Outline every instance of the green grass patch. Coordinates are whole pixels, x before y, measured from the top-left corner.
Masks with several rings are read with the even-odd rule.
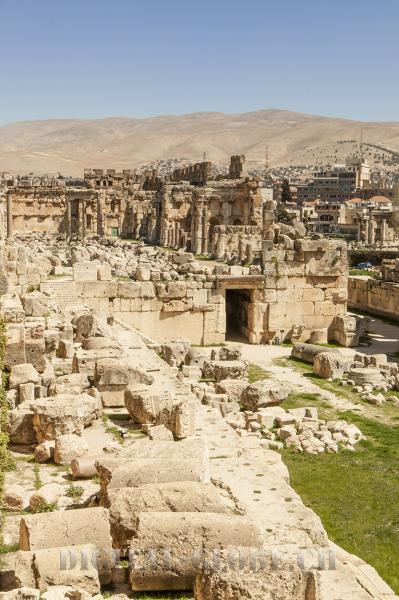
[[[366,276],[370,277],[374,279],[378,279],[380,278],[379,273],[372,270],[366,269],[361,269],[351,268],[353,269],[349,269],[349,275],[352,276]]]
[[[211,255],[203,254],[197,254],[199,255],[195,255],[195,260],[200,261],[212,261],[213,259]]]
[[[58,507],[57,503],[45,503],[43,502],[38,505],[35,512],[38,513],[43,513],[52,512],[56,511]]]
[[[255,364],[250,363],[248,366],[248,380],[250,384],[257,382],[257,381],[266,379],[270,378],[272,374],[268,371],[262,368]]]
[[[18,543],[16,544],[0,544],[0,555],[8,554],[9,553],[16,552],[20,549]]]
[[[282,367],[289,367],[301,373],[310,381],[320,388],[352,403],[358,406],[360,411],[367,414],[368,417],[387,424],[394,424],[398,420],[399,414],[398,409],[391,404],[393,403],[387,403],[381,406],[371,405],[357,392],[350,386],[343,386],[337,381],[329,381],[321,378],[313,373],[313,366],[303,362],[295,358],[290,357],[274,359],[273,363]],[[388,391],[387,396],[395,395]]]
[[[116,426],[105,426],[107,427],[105,429],[107,433],[112,434],[114,438],[118,443],[123,444],[124,444],[125,440],[123,436],[122,436],[118,427]]]
[[[382,577],[399,593],[399,478],[398,470],[399,454],[399,426],[391,427],[348,411],[337,416],[357,425],[361,430],[367,439],[356,446],[356,452],[341,451],[337,454],[324,454],[316,456],[296,454],[289,450],[283,450],[282,455],[290,473],[291,484],[300,495],[305,504],[314,510],[321,518],[331,540],[374,566]]]
[[[36,463],[33,467],[34,481],[34,486],[36,490],[40,489],[41,488],[43,484],[40,475],[40,469],[38,465]]]
[[[331,420],[336,417],[336,413],[330,403],[317,393],[297,393],[291,392],[287,398],[280,404],[285,410],[308,407],[316,407],[318,410],[318,415],[320,419]]]
[[[73,498],[79,498],[83,495],[84,491],[83,487],[71,483],[68,488],[66,494],[66,496]]]

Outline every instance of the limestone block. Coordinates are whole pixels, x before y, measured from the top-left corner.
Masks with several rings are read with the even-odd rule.
[[[182,367],[182,371],[183,375],[189,379],[198,380],[202,375],[202,370],[201,368],[197,366],[193,366],[183,365]]]
[[[185,298],[186,294],[186,282],[169,282],[167,287],[163,284],[156,284],[156,289],[157,297],[161,300],[176,300]]]
[[[245,409],[255,412],[261,409],[279,405],[282,401],[288,397],[289,390],[282,385],[280,385],[273,381],[265,380],[261,380],[246,387],[241,396],[241,403]]]
[[[190,311],[193,307],[193,303],[191,301],[172,300],[164,302],[162,308],[163,312],[175,313],[184,312]]]
[[[217,382],[227,379],[245,379],[247,376],[247,365],[244,361],[234,360],[230,361],[224,360],[226,361],[208,361],[204,362],[203,371],[204,377],[213,379]]]
[[[24,488],[17,484],[6,487],[4,494],[3,492],[2,502],[6,510],[8,510],[12,512],[16,511],[20,511],[24,510],[27,505],[28,497],[27,499],[27,494]]]
[[[215,392],[218,394],[222,394],[226,395],[229,402],[240,402],[243,391],[247,388],[249,382],[242,380],[230,379],[226,379],[220,381],[215,384]]]
[[[320,352],[315,357],[313,365],[313,373],[324,379],[342,379],[344,373],[350,370],[352,363],[352,357],[350,357],[336,353]]]
[[[33,567],[34,552],[23,552],[19,551],[2,555],[2,562],[0,572],[0,599],[2,595],[2,592],[9,592],[18,588],[36,588],[36,582]]]
[[[22,384],[31,383],[36,384],[40,383],[40,377],[33,365],[28,363],[20,364],[14,366],[11,370],[9,381],[9,385],[10,389],[18,388]]]
[[[72,374],[60,376],[56,379],[55,383],[54,388],[55,395],[59,394],[70,393],[74,393],[79,394],[88,389],[90,386],[87,374],[83,373],[72,373]],[[102,338],[93,338],[97,340]]]
[[[166,424],[170,423],[173,407],[175,403],[169,391],[156,391],[151,388],[147,389],[145,388],[129,387],[125,392],[124,397],[125,405],[130,415],[135,422],[143,424],[145,423]]]
[[[310,344],[327,344],[328,340],[328,329],[326,328],[321,328],[319,329],[315,329],[310,332],[309,341]]]
[[[37,586],[41,591],[45,591],[50,586],[71,586],[89,594],[98,594],[100,591],[100,583],[97,569],[95,568],[96,548],[94,544],[86,544],[61,548],[53,548],[38,550],[34,551],[33,568],[37,577]]]
[[[335,305],[331,302],[323,301],[325,302],[316,302],[314,306],[315,308],[315,313],[313,313],[317,316],[333,316],[335,315],[336,309]]]
[[[47,362],[46,359],[46,353],[45,342],[44,337],[40,339],[26,338],[25,341],[25,346],[26,358],[27,362],[33,365],[40,374],[45,370]]]
[[[82,437],[72,434],[64,434],[55,438],[54,463],[62,465],[69,465],[72,460],[84,455],[88,453],[89,448],[86,442]]]
[[[228,509],[214,486],[210,484],[187,481],[177,482],[149,484],[134,488],[109,489],[101,499],[100,505],[109,509],[112,540],[115,548],[127,548],[132,540],[136,533],[137,519],[139,513],[148,512],[192,512],[227,513]]]
[[[52,439],[41,443],[36,446],[34,452],[35,460],[40,463],[45,463],[54,460],[54,453],[55,443]]]
[[[253,600],[303,600],[308,597],[308,590],[316,589],[315,572],[302,569],[295,563],[284,557],[283,562],[276,569],[276,557],[272,555],[270,551],[262,550],[258,552],[241,547],[234,547],[222,551],[218,557],[218,567],[211,558],[203,566],[195,581],[194,592],[196,600],[240,600],[247,598]],[[359,600],[365,600],[359,596]]]
[[[102,322],[95,316],[92,314],[85,314],[75,317],[72,322],[75,330],[75,338],[77,342],[81,342],[85,339],[91,337],[112,337],[112,331],[109,326]]]
[[[226,346],[220,348],[217,350],[213,349],[211,353],[211,360],[228,361],[233,361],[240,360],[242,357],[241,347],[237,346]]]
[[[134,461],[143,457],[162,460],[173,459],[194,459],[200,463],[201,477],[203,481],[209,481],[209,452],[207,446],[202,439],[194,438],[188,438],[177,442],[167,441],[161,441],[137,440],[134,445],[128,447],[121,457],[117,459],[101,458],[96,461],[96,468],[100,477],[102,489],[105,490],[110,480],[115,469],[125,462]]]
[[[85,410],[83,406],[75,402],[69,405],[61,400],[51,400],[53,401],[38,402],[33,405],[33,415],[32,419],[34,430],[36,434],[38,443],[41,443],[47,440],[55,440],[59,435],[72,434],[81,436],[83,433],[85,418]]]
[[[117,281],[91,281],[83,283],[83,296],[89,298],[113,298],[117,296]]]
[[[189,459],[182,458],[178,459],[174,458],[167,459],[147,458],[139,458],[132,461],[126,462],[114,470],[107,488],[112,489],[123,487],[137,487],[149,483],[164,483],[182,481],[209,482],[208,475],[204,470],[201,460],[193,458]],[[101,478],[102,473],[101,466],[99,467],[100,461],[97,461],[96,466]]]
[[[196,424],[197,404],[195,400],[184,400],[174,406],[171,415],[170,428],[176,439],[183,439],[195,434]]]
[[[153,300],[155,297],[155,291],[153,283],[151,282],[146,281],[141,283],[141,297],[145,300]]]
[[[18,392],[19,399],[19,403],[29,402],[33,402],[35,398],[35,387],[34,383],[30,382],[28,383],[20,384]]]
[[[202,369],[204,361],[207,360],[208,356],[204,350],[200,348],[190,348],[185,356],[184,363],[188,366],[194,366],[198,367]]]
[[[144,267],[138,266],[135,273],[137,281],[144,282],[150,281],[151,277],[151,273],[150,269]]]
[[[370,367],[365,368],[352,368],[349,373],[349,378],[353,380],[356,385],[360,385],[369,384],[376,386],[380,385],[383,381],[383,377],[380,371],[376,368]]]
[[[78,262],[73,265],[73,277],[74,281],[78,282],[95,281],[97,280],[97,274],[98,264],[91,262]]]
[[[183,338],[170,341],[162,345],[162,351],[164,360],[171,366],[176,366],[180,367],[185,361],[186,356],[190,350],[191,344],[189,340]]]
[[[10,441],[15,444],[22,444],[29,445],[37,443],[37,437],[33,422],[33,412],[31,409],[31,405],[27,405],[23,404],[16,408],[9,411],[8,416],[8,430]]]
[[[21,300],[24,310],[26,316],[37,317],[41,317],[46,316],[49,310],[49,299],[46,295],[39,292],[33,292],[33,293],[21,296]]]
[[[292,357],[307,363],[313,364],[316,356],[318,354],[321,352],[326,352],[335,354],[339,354],[340,350],[335,348],[328,348],[311,344],[303,343],[296,343],[291,352]]]
[[[34,551],[49,548],[94,544],[99,551],[98,570],[100,581],[104,585],[111,581],[113,561],[112,552],[112,541],[110,533],[109,514],[106,508],[85,508],[77,510],[43,513],[22,517],[20,527],[20,548],[24,551]]]
[[[117,286],[117,296],[121,298],[128,299],[135,299],[141,297],[141,287],[140,283],[132,281],[126,282],[128,281],[118,281]]]
[[[44,485],[32,494],[29,501],[29,508],[32,513],[34,513],[44,505],[58,504],[57,503],[62,493],[62,487],[58,484],[50,484],[52,483]]]
[[[306,288],[302,290],[302,297],[304,302],[323,302],[325,299],[323,290],[322,290],[318,288],[310,287],[312,288]]]
[[[73,342],[67,340],[61,339],[60,338],[57,353],[57,357],[67,359],[72,359],[74,355],[75,351]]]
[[[109,281],[112,279],[111,266],[106,264],[101,264],[97,269],[97,280],[102,281]]]
[[[25,337],[25,329],[23,325],[14,325],[8,324],[7,329],[7,342],[5,356],[4,360],[6,368],[11,369],[13,366],[21,364],[26,364]],[[6,319],[4,314],[5,321]]]
[[[75,479],[82,478],[90,478],[96,475],[97,471],[95,465],[96,460],[100,458],[99,456],[90,456],[86,454],[85,455],[71,460],[70,466],[73,478]]]
[[[240,546],[255,548],[261,548],[261,534],[257,526],[246,517],[207,513],[155,513],[140,513],[137,520],[136,538],[134,542],[134,549],[137,560],[130,572],[130,584],[134,591],[182,589],[192,589],[195,578],[199,571],[201,553],[225,546]],[[149,551],[155,547],[161,556],[166,550],[171,557],[171,563],[165,562],[158,565],[158,569],[154,571],[146,558]],[[180,542],[184,538],[184,545]]]

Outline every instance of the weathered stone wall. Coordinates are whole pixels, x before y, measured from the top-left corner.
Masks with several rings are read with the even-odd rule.
[[[349,308],[366,312],[373,314],[381,315],[396,319],[399,319],[399,285],[396,283],[376,280],[371,278],[361,277],[349,277],[348,286],[348,304]]]
[[[198,345],[224,342],[226,334],[226,311],[241,312],[239,330],[253,343],[271,343],[276,340],[292,339],[307,341],[315,331],[322,331],[322,338],[336,340],[349,345],[355,342],[355,334],[350,338],[344,333],[347,296],[347,264],[346,247],[343,242],[298,239],[291,250],[265,242],[263,250],[263,274],[258,267],[258,274],[251,273],[247,267],[222,265],[192,279],[181,277],[174,281],[160,281],[160,272],[150,267],[140,269],[140,280],[116,281],[96,263],[74,264],[74,281],[69,295],[78,298],[103,317],[114,315],[159,341],[182,334]],[[56,287],[56,283],[42,284],[42,290]]]
[[[66,208],[65,193],[65,189],[47,188],[36,187],[24,189],[16,190],[10,193],[12,197],[13,215],[13,230],[21,233],[34,231],[39,232],[57,233],[63,230],[65,226]]]

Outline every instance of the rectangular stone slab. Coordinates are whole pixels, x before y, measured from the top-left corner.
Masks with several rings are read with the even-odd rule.
[[[101,583],[105,584],[111,581],[113,560],[112,551],[112,541],[110,533],[109,512],[104,508],[85,508],[76,510],[60,511],[25,516],[21,519],[20,528],[20,549],[26,551],[62,547],[71,545],[94,544],[99,552],[98,570]]]
[[[136,538],[132,541],[131,549],[134,553],[135,560],[130,566],[130,583],[133,591],[186,590],[193,588],[195,578],[200,569],[202,553],[225,547],[240,547],[260,548],[262,543],[260,530],[255,523],[244,517],[232,515],[208,513],[174,513],[140,513],[137,520]],[[154,569],[153,561],[149,559],[155,551],[158,567]]]
[[[217,488],[210,483],[184,482],[149,484],[134,488],[109,489],[101,500],[101,505],[109,509],[111,528],[111,534],[115,548],[127,548],[136,532],[138,514],[142,512],[192,512],[229,513],[228,508],[218,492]]]
[[[200,460],[192,459],[168,459],[144,458],[126,462],[114,470],[108,485],[108,489],[112,489],[124,487],[136,487],[150,483],[164,483],[180,481],[209,482],[209,475],[208,471],[204,469]]]

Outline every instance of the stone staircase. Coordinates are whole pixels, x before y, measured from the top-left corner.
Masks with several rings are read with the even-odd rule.
[[[59,306],[62,311],[70,311],[83,306],[83,300],[77,291],[76,284],[72,279],[68,280],[62,279],[64,280],[54,280],[41,283],[40,288],[41,292],[53,292]]]

